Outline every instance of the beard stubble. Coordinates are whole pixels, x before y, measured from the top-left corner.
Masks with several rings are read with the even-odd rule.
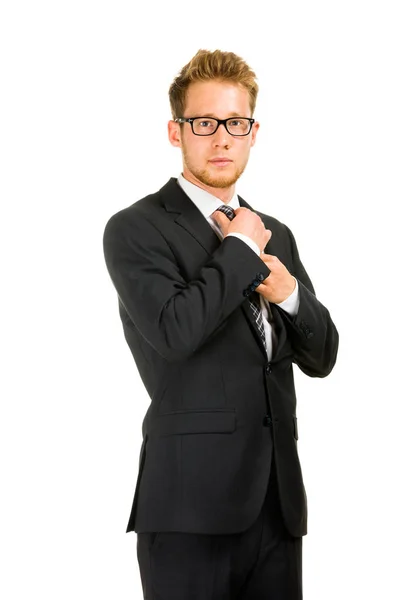
[[[232,174],[220,173],[217,175],[212,175],[208,169],[200,169],[194,166],[190,160],[187,152],[183,146],[183,157],[184,163],[193,176],[206,186],[223,189],[231,187],[240,177],[245,170],[246,164],[236,169]]]

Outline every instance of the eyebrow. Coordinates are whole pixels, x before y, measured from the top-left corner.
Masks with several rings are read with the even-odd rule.
[[[217,119],[219,118],[215,116],[214,113],[205,113],[197,116],[202,117],[213,118]],[[242,119],[242,115],[241,114],[237,114],[233,113],[235,114],[231,114],[231,116],[225,118],[241,117]]]

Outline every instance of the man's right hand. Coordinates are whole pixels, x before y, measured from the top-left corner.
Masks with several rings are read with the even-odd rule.
[[[262,253],[272,234],[270,230],[266,229],[264,224],[260,217],[257,214],[245,207],[240,207],[235,209],[235,217],[231,222],[225,214],[220,211],[216,211],[212,214],[212,218],[220,227],[224,237],[230,233],[239,233],[247,236],[256,243]]]

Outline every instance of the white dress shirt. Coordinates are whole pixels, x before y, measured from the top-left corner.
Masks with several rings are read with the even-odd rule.
[[[225,202],[185,179],[181,173],[177,181],[180,186],[201,212],[217,235],[222,240],[223,236],[221,229],[210,216]],[[271,360],[276,339],[274,329],[272,325],[272,315],[269,303],[260,293],[259,295],[265,333],[268,360]],[[293,316],[297,314],[299,306],[299,290],[297,280],[295,289],[287,299],[277,304],[290,315]],[[260,255],[260,250],[255,242],[246,235],[238,233],[230,233],[227,235],[237,237],[247,244],[259,257]],[[227,205],[235,209],[240,207],[239,200],[235,190],[234,195]]]

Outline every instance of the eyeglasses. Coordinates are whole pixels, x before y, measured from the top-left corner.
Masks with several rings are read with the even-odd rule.
[[[234,117],[222,120],[214,118],[198,117],[192,118],[177,118],[173,121],[180,123],[190,123],[193,134],[200,136],[206,136],[213,135],[222,123],[225,127],[226,131],[233,136],[245,136],[249,134],[255,119],[251,118]]]

